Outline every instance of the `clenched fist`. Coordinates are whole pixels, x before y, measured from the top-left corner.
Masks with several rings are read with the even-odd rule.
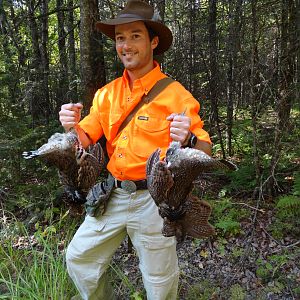
[[[83,107],[84,106],[80,103],[69,103],[61,106],[61,109],[59,113],[59,119],[62,125],[66,131],[68,131],[73,127],[78,124],[81,118],[81,111]]]

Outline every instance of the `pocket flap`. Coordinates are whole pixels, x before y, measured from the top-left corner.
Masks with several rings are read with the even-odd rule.
[[[143,237],[141,240],[141,241],[147,249],[158,249],[167,248],[173,246],[176,242],[174,237],[162,237],[164,236],[158,237],[154,237]]]

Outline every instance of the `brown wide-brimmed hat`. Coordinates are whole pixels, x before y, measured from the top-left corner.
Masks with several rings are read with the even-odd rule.
[[[159,14],[154,10],[152,6],[140,0],[128,0],[126,6],[118,13],[116,18],[103,21],[96,22],[96,28],[103,33],[115,41],[115,25],[125,24],[137,21],[143,21],[149,29],[150,28],[159,38],[159,42],[157,47],[153,51],[154,55],[158,55],[163,53],[168,50],[172,43],[173,38],[172,33],[169,28],[162,23]]]

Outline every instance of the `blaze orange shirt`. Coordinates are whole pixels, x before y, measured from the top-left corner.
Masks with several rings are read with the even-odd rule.
[[[116,178],[120,180],[138,180],[146,178],[146,163],[149,156],[159,147],[162,151],[162,156],[164,156],[170,142],[170,122],[165,119],[172,113],[181,113],[185,111],[185,114],[191,118],[191,125],[190,130],[201,140],[211,143],[208,133],[202,129],[203,123],[198,114],[199,113],[200,105],[192,95],[179,83],[175,81],[169,85],[157,96],[149,103],[142,106],[124,129],[117,135],[118,129],[133,107],[140,101],[142,96],[148,93],[157,81],[167,76],[161,72],[158,63],[154,62],[154,69],[141,78],[134,81],[132,90],[130,90],[127,71],[125,70],[122,77],[116,79],[103,87],[96,92],[90,112],[79,124],[79,125],[88,135],[93,143],[96,143],[99,138],[104,134],[107,140],[107,149],[110,159],[107,167],[109,172]]]

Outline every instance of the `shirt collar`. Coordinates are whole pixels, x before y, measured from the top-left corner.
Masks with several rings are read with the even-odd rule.
[[[157,81],[165,77],[167,77],[161,72],[160,67],[157,61],[154,61],[154,68],[149,72],[141,78],[138,79],[134,81],[134,87],[136,86],[144,91],[144,95],[145,93],[147,95]],[[129,87],[129,79],[128,74],[126,68],[123,73],[123,81],[127,87],[128,85]]]

